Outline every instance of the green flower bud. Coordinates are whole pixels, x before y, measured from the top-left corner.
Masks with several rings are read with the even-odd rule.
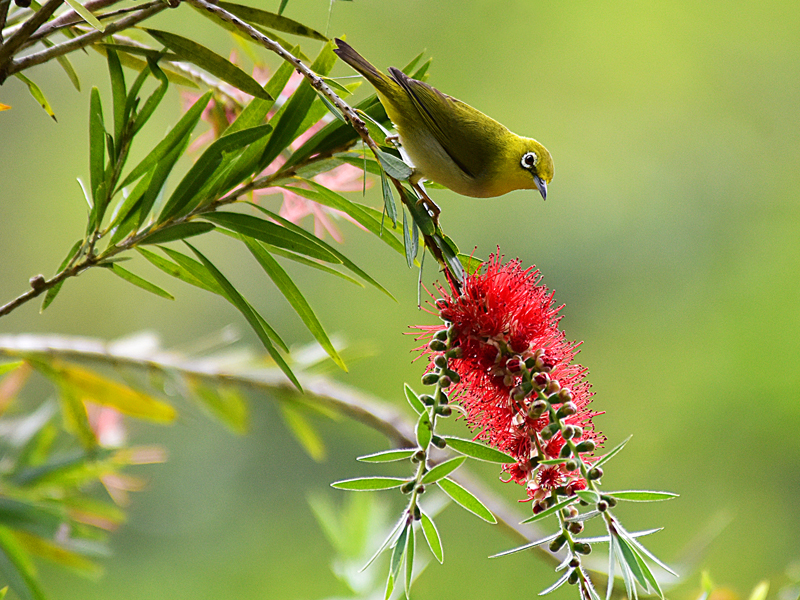
[[[577,414],[577,407],[574,402],[569,402],[562,405],[558,410],[556,414],[557,418],[562,419]]]
[[[416,493],[419,495],[423,494],[425,491],[425,486],[422,484],[421,484],[416,487]]]
[[[596,506],[598,511],[603,512],[605,512],[609,507],[609,506],[608,502],[602,500],[598,502]]]
[[[432,442],[436,447],[440,449],[444,449],[445,448],[447,444],[445,439],[439,436],[434,435],[432,438]]]
[[[574,426],[568,424],[563,427],[561,432],[563,439],[568,440],[574,438],[575,430]]]
[[[423,394],[419,396],[420,401],[422,401],[424,405],[429,406],[435,404],[435,400],[434,400],[433,396],[427,394]],[[437,380],[438,382],[438,377]]]
[[[421,519],[421,511],[418,505],[415,504],[414,508],[413,509],[413,518],[418,521]]]
[[[423,385],[430,386],[436,385],[438,382],[440,377],[438,373],[427,373],[422,377],[421,381]]]
[[[433,339],[428,345],[429,349],[434,352],[441,352],[446,351],[447,347],[445,343],[437,339]]]
[[[576,556],[573,556],[569,562],[569,566],[574,569],[580,566],[580,558]]]
[[[401,493],[406,494],[408,494],[412,492],[415,486],[415,482],[413,480],[402,485],[400,488]]]
[[[412,462],[418,463],[424,461],[426,457],[426,454],[424,450],[419,450],[413,454],[411,458]]]
[[[580,554],[587,555],[591,553],[592,549],[591,545],[587,543],[580,542],[576,542],[574,545],[575,552]]]
[[[572,459],[564,463],[564,468],[568,471],[574,471],[578,469],[578,465],[576,461]]]
[[[445,369],[445,374],[450,378],[453,383],[459,383],[461,379],[460,375],[455,371],[451,369]]]
[[[532,403],[528,409],[528,416],[533,419],[538,419],[547,409],[547,403],[539,398]]]
[[[445,342],[448,339],[447,330],[443,329],[438,331],[437,332],[434,336],[434,340],[435,339]]]
[[[563,547],[566,542],[566,537],[561,533],[557,538],[550,542],[549,549],[553,552],[557,552]]]
[[[603,471],[601,467],[592,467],[588,472],[588,478],[591,480],[595,480],[600,479],[603,475]]]
[[[594,450],[596,446],[594,440],[585,440],[576,445],[578,453],[591,452]]]
[[[445,354],[445,356],[449,359],[456,359],[461,357],[463,353],[463,352],[460,347],[456,347],[448,350]]]
[[[435,357],[433,362],[435,366],[441,369],[443,369],[447,367],[448,362],[444,355],[439,354]]]
[[[459,335],[459,332],[457,328],[453,325],[451,325],[447,330],[447,338],[451,340],[455,338]]]
[[[573,585],[577,584],[577,583],[579,579],[579,573],[577,570],[573,570],[570,574],[567,580],[568,584]]]
[[[562,388],[559,392],[559,398],[562,403],[572,402],[573,398],[573,394],[569,388]]]
[[[572,454],[572,450],[568,444],[565,444],[561,449],[559,456],[561,458],[567,458],[571,456]]]
[[[452,412],[452,408],[449,406],[438,406],[436,410],[437,414],[441,415],[443,417],[447,417],[451,416]]]
[[[442,375],[438,380],[438,383],[440,387],[445,388],[449,387],[452,383],[452,381],[450,377],[446,375]]]
[[[549,396],[555,394],[559,392],[561,388],[560,383],[556,380],[551,379],[548,383],[545,389],[545,393]]]
[[[579,534],[583,531],[584,527],[584,523],[580,521],[573,521],[568,524],[568,528],[571,533],[575,534]]]

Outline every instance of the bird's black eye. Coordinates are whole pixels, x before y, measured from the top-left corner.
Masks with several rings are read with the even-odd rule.
[[[536,153],[532,152],[526,152],[521,159],[521,166],[526,169],[530,169],[534,167],[538,160]]]

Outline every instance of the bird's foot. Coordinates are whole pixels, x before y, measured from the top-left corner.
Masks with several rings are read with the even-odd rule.
[[[387,144],[390,144],[395,147],[398,148],[402,145],[400,141],[400,136],[397,134],[392,134],[394,135],[390,135],[386,136],[385,140]]]
[[[421,206],[432,220],[436,228],[438,229],[438,221],[441,210],[435,202],[431,200],[424,189],[419,183],[412,184],[412,186],[417,193],[419,199],[417,204]]]

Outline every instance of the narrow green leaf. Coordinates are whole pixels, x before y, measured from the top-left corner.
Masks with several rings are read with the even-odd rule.
[[[121,188],[136,180],[150,170],[152,166],[160,161],[174,148],[192,132],[214,92],[209,91],[202,96],[188,109],[177,123],[153,149],[128,175],[119,186]]]
[[[640,536],[647,534],[651,531],[659,531],[660,529],[650,530],[646,532],[637,532],[631,533],[625,532],[630,542],[643,554],[656,564],[667,572],[676,577],[680,576],[664,562],[657,557],[635,538],[642,537]]]
[[[317,96],[316,91],[305,78],[287,102],[259,162],[260,167],[264,168],[268,165],[301,133],[299,129]],[[335,62],[336,56],[333,50],[333,43],[328,41],[312,65],[311,70],[321,76],[327,75]]]
[[[408,481],[407,479],[392,477],[364,477],[337,481],[331,484],[333,488],[354,491],[373,491],[391,489],[399,487]]]
[[[419,398],[412,388],[406,383],[404,386],[404,391],[406,399],[417,414],[420,414],[425,411],[425,407],[423,403],[419,399]]]
[[[341,113],[322,92],[317,90],[317,92],[319,99],[325,106],[330,113],[337,119],[344,123],[347,123],[347,119]]]
[[[225,298],[225,293],[223,289],[205,267],[203,264],[171,248],[164,246],[157,247],[168,256],[195,280],[202,283],[201,287]]]
[[[169,151],[164,158],[158,161],[152,168],[152,175],[150,175],[150,182],[144,191],[138,207],[138,220],[134,224],[134,228],[139,228],[149,219],[152,209],[156,205],[156,201],[163,197],[163,189],[167,180],[180,157],[185,153],[190,141],[191,133],[187,132],[185,136],[172,148]]]
[[[412,268],[414,264],[415,256],[413,253],[413,248],[410,229],[405,208],[402,209],[403,219],[403,224],[404,242],[405,254],[408,268]]]
[[[221,211],[203,214],[202,218],[241,234],[275,246],[282,247],[295,252],[332,263],[340,263],[339,259],[320,244],[316,244],[307,238],[294,231],[275,223],[246,214]]]
[[[289,366],[271,342],[260,316],[223,275],[203,254],[184,240],[185,244],[189,247],[202,263],[204,267],[222,289],[225,297],[240,311],[253,329],[270,355],[279,367],[300,391],[302,387]]]
[[[397,226],[397,208],[391,185],[383,170],[380,171],[383,199],[386,212],[392,221],[393,225]]]
[[[576,495],[582,500],[592,505],[600,501],[600,494],[592,490],[580,490],[576,492]]]
[[[608,461],[621,451],[630,440],[632,436],[631,435],[606,454],[599,459],[593,466],[600,466]]]
[[[221,290],[216,286],[210,286],[205,282],[195,277],[192,273],[181,266],[158,255],[153,252],[137,246],[137,251],[156,267],[168,274],[187,283],[214,293],[221,294]]]
[[[509,550],[507,550],[488,557],[491,558],[496,558],[516,553],[527,550],[531,548],[536,547],[549,542],[557,538],[561,533],[560,531],[540,539]]]
[[[467,460],[466,456],[456,457],[434,467],[423,476],[421,483],[426,484],[434,483],[449,475],[457,469]]]
[[[627,596],[629,600],[634,600],[635,585],[632,573],[626,562],[624,555],[622,553],[618,535],[612,533],[611,540],[611,550],[616,558],[621,570]],[[610,587],[612,585],[609,581]]]
[[[279,31],[326,42],[328,38],[322,34],[298,22],[280,15],[272,13],[252,7],[226,2],[219,2],[218,6],[228,11],[251,24],[256,24]]]
[[[47,290],[40,309],[40,313],[44,311],[53,301],[60,290],[65,280],[63,280]],[[72,259],[82,247],[83,244],[83,240],[78,240],[72,247],[58,268],[57,272],[61,272],[69,264]]]
[[[156,230],[152,233],[142,238],[138,243],[142,245],[157,244],[161,244],[173,241],[181,240],[206,233],[217,228],[212,223],[195,221],[189,221]]]
[[[379,150],[377,152],[377,158],[385,170],[388,175],[396,179],[403,181],[407,180],[413,174],[413,169],[409,166],[401,159],[387,152]]]
[[[293,436],[309,456],[316,462],[320,462],[324,461],[327,455],[327,451],[324,442],[314,426],[310,422],[305,414],[293,406],[287,403],[281,403],[280,408],[283,419]]]
[[[282,15],[283,12],[288,3],[288,0],[281,0],[278,12],[278,15]]]
[[[417,452],[419,448],[406,448],[404,449],[392,449],[358,457],[356,460],[363,462],[375,463],[392,462],[409,459],[413,454]],[[0,374],[2,374],[2,366],[0,366]]]
[[[427,411],[423,411],[419,416],[416,426],[416,438],[420,448],[426,450],[431,441],[432,437],[432,424]]]
[[[105,27],[92,13],[76,0],[66,0],[67,4],[74,10],[90,25],[95,29],[102,32],[105,31]]]
[[[437,484],[443,492],[463,508],[489,523],[494,524],[497,522],[493,514],[470,492],[457,483],[450,479],[443,479],[437,482]]]
[[[121,267],[117,264],[111,264],[106,268],[110,271],[121,278],[139,287],[156,295],[167,299],[174,300],[174,298],[170,293],[150,282]]]
[[[406,599],[408,599],[412,581],[415,550],[415,545],[416,543],[413,524],[410,524],[407,529],[408,533],[406,544],[405,555],[404,561],[406,566],[405,573],[404,587]],[[763,597],[757,600],[764,600]]]
[[[485,444],[461,438],[450,436],[443,436],[446,441],[448,446],[457,452],[482,461],[504,464],[512,464],[518,462],[515,458]]]
[[[680,495],[670,492],[634,490],[628,490],[622,491],[605,492],[604,494],[619,500],[642,502],[650,502],[667,500],[678,497]]]
[[[432,553],[439,563],[443,563],[443,548],[440,536],[437,528],[434,522],[428,514],[421,510],[420,513],[421,519],[420,521],[424,536]]]
[[[242,240],[267,274],[284,296],[320,345],[337,365],[343,370],[347,372],[347,367],[334,347],[318,318],[298,287],[276,260],[270,255],[265,248],[252,238],[241,236]]]
[[[610,535],[603,535],[605,536],[585,537],[575,538],[574,542],[579,542],[591,544],[602,543],[610,543]],[[647,530],[638,531],[629,533],[626,530],[625,535],[631,542],[634,538],[643,537],[663,530],[663,526],[662,528],[655,528]],[[578,519],[572,518],[566,520],[569,522],[575,521]]]
[[[114,139],[117,145],[121,144],[122,134],[125,124],[125,108],[127,100],[127,92],[122,67],[117,52],[112,49],[108,49],[106,54],[111,83],[113,104],[114,124]]]
[[[634,577],[645,590],[649,590],[648,582],[641,567],[640,560],[637,560],[637,554],[631,545],[621,535],[615,540],[619,546],[621,554],[626,565]]]
[[[216,140],[205,150],[178,185],[165,205],[159,217],[159,222],[163,222],[168,219],[186,212],[188,208],[193,208],[201,203],[202,198],[194,198],[211,175],[222,162],[223,158],[223,153],[238,150],[267,135],[273,127],[269,124],[265,124],[233,132]]]
[[[538,593],[539,596],[543,596],[551,593],[561,587],[566,582],[573,570],[574,569],[569,569],[553,584],[547,588]]]
[[[520,522],[523,524],[534,522],[545,518],[556,513],[563,508],[575,503],[579,500],[577,496],[567,498],[532,516]]]
[[[57,121],[53,110],[51,106],[41,90],[34,82],[20,72],[13,74],[26,84],[31,95],[40,105],[54,121]]]
[[[392,579],[396,581],[403,559],[408,539],[408,533],[412,526],[411,524],[407,524],[403,529],[395,545],[390,562],[390,575]]]
[[[273,99],[253,77],[243,71],[228,60],[199,44],[187,38],[169,32],[152,29],[145,29],[152,37],[172,50],[183,59],[200,67],[222,80],[252,96],[268,100]]]
[[[158,65],[156,60],[148,57],[148,63],[149,71],[160,81],[160,85],[156,89],[147,99],[135,118],[133,130],[134,135],[142,128],[152,115],[164,97],[169,86],[169,82],[168,77]]]
[[[100,185],[104,180],[105,156],[105,131],[101,100],[98,88],[92,86],[90,97],[90,122],[89,126],[90,144],[90,182],[92,197],[96,206],[98,199],[98,192]]]
[[[45,596],[39,585],[34,566],[27,554],[17,541],[10,529],[0,525],[0,572],[10,588],[23,600],[45,600]]]

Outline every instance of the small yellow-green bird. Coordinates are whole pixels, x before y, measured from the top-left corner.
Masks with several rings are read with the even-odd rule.
[[[426,83],[411,78],[398,69],[389,67],[389,76],[378,70],[344,41],[337,39],[335,53],[364,77],[376,89],[380,100],[397,130],[401,146],[415,170],[410,180],[415,187],[423,178],[438,183],[462,195],[482,198],[499,196],[516,189],[537,189],[546,200],[547,184],[553,179],[553,160],[547,149],[535,139],[518,136],[498,122],[474,108],[439,91]]]

